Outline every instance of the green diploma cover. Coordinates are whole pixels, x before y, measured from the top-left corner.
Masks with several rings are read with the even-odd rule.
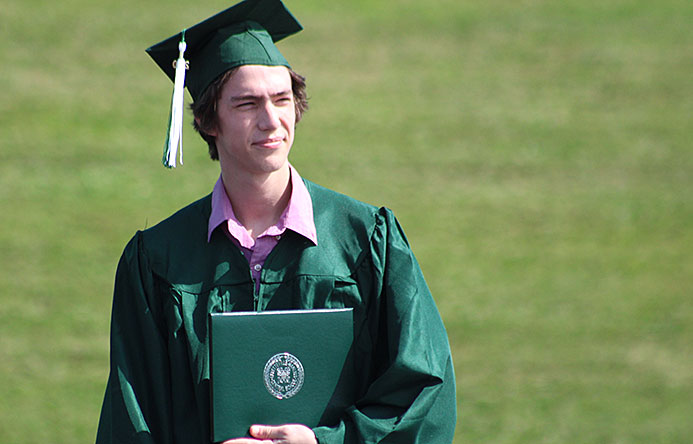
[[[353,402],[352,370],[349,363],[353,336],[353,309],[320,309],[279,311],[214,313],[209,315],[211,431],[213,443],[247,435],[252,424],[276,425],[297,423],[312,427],[336,422],[344,409]]]

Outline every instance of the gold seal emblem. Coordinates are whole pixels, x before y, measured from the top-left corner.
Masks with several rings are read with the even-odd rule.
[[[284,352],[272,356],[267,362],[264,368],[264,383],[269,393],[276,398],[281,400],[290,398],[296,395],[301,389],[303,385],[305,376],[303,367],[300,361],[290,353]]]

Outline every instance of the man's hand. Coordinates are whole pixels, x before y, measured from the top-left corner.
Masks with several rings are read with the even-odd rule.
[[[250,427],[250,435],[254,438],[238,438],[226,441],[222,444],[317,444],[317,440],[312,430],[304,425],[296,424],[277,426],[254,425]]]

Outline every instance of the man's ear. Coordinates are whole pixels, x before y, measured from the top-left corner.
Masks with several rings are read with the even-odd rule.
[[[194,118],[197,128],[199,128],[206,134],[212,137],[217,137],[217,133],[215,129],[210,130],[204,129],[202,127],[200,119],[197,117]]]

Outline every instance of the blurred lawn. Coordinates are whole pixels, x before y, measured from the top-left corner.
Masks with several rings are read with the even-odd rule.
[[[367,0],[340,2],[287,0],[307,30],[279,45],[296,70],[308,76],[311,109],[299,126],[292,161],[307,178],[365,201],[394,208],[408,233],[448,327],[456,365],[460,416],[455,443],[685,443],[693,436],[693,149],[693,5],[690,1],[582,0],[393,1]],[[169,172],[159,165],[171,85],[144,53],[144,48],[231,4],[226,2],[39,0],[5,0],[0,15],[0,228],[0,443],[93,442],[107,373],[111,289],[117,258],[131,235],[211,190],[219,166],[206,159],[206,148],[189,127],[185,132],[185,166]]]

